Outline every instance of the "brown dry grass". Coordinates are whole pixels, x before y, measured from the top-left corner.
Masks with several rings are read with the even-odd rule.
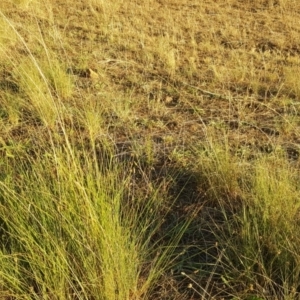
[[[117,116],[114,126],[118,128],[118,138],[139,135],[162,139],[175,144],[201,140],[205,132],[212,130],[225,130],[236,147],[264,148],[270,141],[280,146],[298,142],[297,127],[297,101],[292,101],[299,96],[298,70],[299,60],[298,33],[299,29],[297,20],[299,5],[295,2],[256,1],[252,3],[236,1],[220,1],[203,3],[179,1],[169,1],[165,4],[155,1],[106,4],[100,1],[81,2],[39,1],[20,1],[21,5],[11,5],[8,0],[2,4],[2,10],[9,18],[34,56],[43,60],[47,48],[49,60],[57,59],[64,68],[95,68],[100,76],[98,82],[91,83],[84,79],[74,77],[77,86],[71,98],[66,90],[60,95],[77,108],[88,105],[101,106],[108,111],[113,111]],[[12,35],[4,42],[14,60],[2,58],[2,73],[11,71],[21,62],[26,64],[28,49]],[[56,74],[59,78],[64,75]]]

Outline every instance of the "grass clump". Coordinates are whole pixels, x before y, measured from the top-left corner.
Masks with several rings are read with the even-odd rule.
[[[69,297],[79,299],[138,299],[146,297],[150,289],[166,267],[178,241],[178,234],[174,236],[174,241],[165,248],[150,242],[162,223],[159,219],[162,198],[157,195],[157,191],[148,197],[147,202],[126,196],[126,189],[131,179],[124,173],[123,169],[108,161],[97,162],[83,152],[83,158],[61,146],[44,153],[42,157],[35,160],[28,158],[27,162],[21,162],[13,173],[8,174],[1,182],[1,256],[2,266],[0,278],[2,286],[6,289],[0,292],[16,298],[64,299]],[[154,252],[157,257],[151,263],[146,261],[152,258]]]
[[[211,266],[207,275],[207,264],[203,260],[194,265],[194,273],[200,275],[184,274],[191,282],[191,288],[204,299],[211,298],[216,294],[233,297],[232,299],[251,299],[255,296],[259,299],[299,299],[299,271],[298,264],[299,256],[294,246],[299,242],[296,233],[299,229],[299,222],[298,218],[299,210],[299,178],[296,166],[286,164],[286,157],[279,152],[275,155],[263,155],[252,164],[243,164],[243,159],[229,152],[227,147],[214,145],[200,155],[199,165],[200,185],[208,192],[208,199],[203,212],[202,221],[196,224],[202,227],[206,235],[205,239],[215,243],[210,249],[199,246],[199,251],[204,251],[209,259]],[[204,276],[206,284],[202,284]]]

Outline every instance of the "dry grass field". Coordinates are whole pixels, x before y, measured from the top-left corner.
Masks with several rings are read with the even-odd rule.
[[[296,0],[146,0],[138,1],[116,0],[2,0],[0,4],[0,299],[70,299],[107,300],[170,299],[174,300],[201,299],[289,300],[300,299],[300,252],[300,175],[300,2]]]

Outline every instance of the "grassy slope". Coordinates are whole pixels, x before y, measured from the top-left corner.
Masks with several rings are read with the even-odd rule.
[[[202,2],[181,0],[157,1],[106,1],[8,0],[0,3],[0,191],[1,251],[0,296],[6,299],[208,299],[298,299],[300,287],[299,278],[298,230],[299,224],[299,97],[300,93],[299,24],[300,5],[295,1],[251,1],[223,0]],[[93,69],[97,75],[89,75],[87,69]]]

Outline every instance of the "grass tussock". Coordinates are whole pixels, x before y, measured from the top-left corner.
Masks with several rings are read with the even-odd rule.
[[[245,299],[299,299],[299,195],[299,58],[299,4],[295,1],[253,1],[221,0],[202,3],[194,1],[115,1],[111,3],[99,0],[79,1],[42,0],[7,0],[0,3],[0,298],[5,300],[26,299]]]

